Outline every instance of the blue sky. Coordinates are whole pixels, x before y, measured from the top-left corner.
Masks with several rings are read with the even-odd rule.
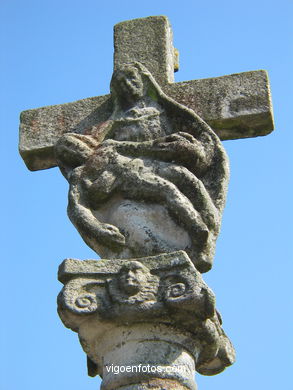
[[[108,93],[112,69],[113,42],[112,33],[113,25],[124,20],[153,15],[168,15],[173,28],[175,46],[180,52],[180,70],[176,75],[176,81],[212,77],[252,70],[265,69],[269,71],[274,108],[276,130],[269,136],[243,140],[224,142],[231,164],[231,178],[221,234],[217,246],[214,269],[203,277],[217,295],[217,305],[223,316],[225,330],[235,345],[238,361],[223,373],[213,377],[196,376],[199,389],[205,390],[288,389],[292,370],[292,309],[292,186],[292,45],[292,2],[284,0],[277,1],[249,0],[244,2],[230,1],[146,1],[65,1],[2,0],[0,4],[1,14],[1,87],[2,173],[2,189],[0,193],[2,209],[2,276],[1,291],[2,303],[1,342],[4,346],[0,358],[3,371],[0,378],[1,390],[97,389],[100,380],[87,377],[85,356],[79,344],[76,334],[64,328],[56,313],[56,297],[62,286],[56,279],[58,266],[65,257],[84,259],[97,257],[84,243],[66,216],[67,196],[67,183],[57,169],[35,172],[28,171],[17,152],[19,112],[26,109],[68,102],[87,97]]]

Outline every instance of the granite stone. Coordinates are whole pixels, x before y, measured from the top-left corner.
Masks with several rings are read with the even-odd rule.
[[[192,390],[196,389],[193,378],[195,370],[204,375],[213,375],[219,373],[234,362],[235,358],[234,348],[222,328],[222,320],[215,306],[215,296],[185,253],[181,251],[157,256],[133,259],[109,260],[83,260],[66,259],[59,268],[59,280],[65,285],[58,298],[58,311],[64,325],[78,333],[81,344],[88,357],[89,375],[99,375],[103,377],[102,389],[109,390],[155,378],[172,380]],[[114,366],[154,366],[153,372],[113,372]],[[185,369],[176,370],[179,366]]]
[[[152,255],[183,249],[188,253],[197,268],[202,272],[208,271],[212,266],[216,239],[219,233],[221,216],[225,202],[229,174],[228,159],[218,137],[202,119],[189,109],[165,95],[148,70],[138,62],[122,66],[114,72],[111,83],[113,110],[109,120],[104,122],[99,132],[86,135],[70,133],[64,134],[55,145],[55,154],[59,167],[70,185],[69,194],[68,215],[86,243],[100,256],[108,258],[122,258]]]
[[[173,73],[178,70],[178,51],[173,47],[171,26],[167,18],[163,16],[154,16],[118,23],[114,28],[114,71],[125,63],[139,61],[150,71],[165,93],[176,101],[190,108],[206,121],[220,138],[224,140],[261,136],[268,134],[273,130],[273,117],[269,83],[267,73],[262,70],[247,72],[214,78],[186,81],[178,83],[173,83]],[[19,151],[27,166],[31,170],[47,169],[56,166],[56,160],[54,154],[54,145],[64,133],[90,134],[99,130],[105,120],[110,119],[112,102],[110,94],[79,100],[75,102],[39,108],[22,112],[20,119],[20,134]]]
[[[58,276],[64,286],[58,297],[58,313],[65,326],[78,333],[80,342],[87,356],[88,375],[93,376],[100,375],[103,379],[101,390],[144,390],[149,389],[196,390],[194,371],[207,375],[218,374],[235,361],[235,351],[222,326],[222,319],[215,305],[215,295],[203,280],[201,273],[209,271],[212,267],[216,241],[219,234],[229,178],[228,158],[220,140],[254,137],[269,134],[274,128],[268,75],[264,70],[247,72],[214,78],[174,83],[173,73],[179,68],[179,53],[173,46],[171,29],[168,19],[161,15],[118,23],[114,28],[114,69],[109,95],[93,97],[70,103],[24,111],[21,116],[19,151],[30,171],[58,166],[69,184],[68,216],[83,239],[104,261],[67,259],[60,266]]]

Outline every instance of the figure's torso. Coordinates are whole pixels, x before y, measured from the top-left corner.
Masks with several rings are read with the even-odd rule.
[[[158,107],[154,107],[143,107],[141,108],[135,107],[123,113],[123,115],[115,117],[115,120],[111,131],[107,138],[110,138],[119,141],[126,141],[141,142],[155,139],[166,135],[165,129],[162,125],[161,111]]]

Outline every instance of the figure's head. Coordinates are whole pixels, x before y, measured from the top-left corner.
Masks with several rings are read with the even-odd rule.
[[[137,100],[144,96],[144,86],[142,78],[138,68],[131,64],[127,64],[122,66],[116,71],[113,74],[110,87],[111,87],[111,93],[122,98],[122,99]]]
[[[131,296],[136,294],[144,289],[145,289],[150,273],[147,267],[146,267],[139,262],[135,261],[131,261],[121,267],[119,274],[119,285],[121,290],[125,291],[127,295]]]

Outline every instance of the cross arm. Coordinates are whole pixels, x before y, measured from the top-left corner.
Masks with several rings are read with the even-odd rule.
[[[171,97],[178,102],[192,109],[203,119],[207,122],[222,140],[245,138],[268,135],[274,128],[272,105],[271,100],[269,82],[267,72],[263,70],[258,70],[213,78],[194,80],[165,85],[163,89],[167,95]]]
[[[65,133],[72,132],[82,134],[89,134],[96,130],[98,125],[110,117],[112,110],[112,105],[110,95],[101,96],[88,98],[65,104],[49,106],[23,111],[20,116],[20,127],[19,150],[22,157],[28,168],[33,171],[37,170],[46,169],[56,166],[56,162],[54,152],[54,146],[58,139]]]
[[[273,119],[269,85],[267,74],[264,70],[229,75],[221,77],[188,81],[172,84],[166,84],[162,87],[165,93],[180,103],[192,109],[209,124],[222,140],[253,137],[269,134],[273,129]],[[22,157],[30,170],[36,170],[45,169],[56,166],[55,156],[53,150],[54,145],[63,134],[69,132],[88,134],[97,129],[97,127],[111,115],[112,107],[110,95],[106,95],[84,99],[70,103],[39,108],[22,112],[21,116],[19,149]]]

